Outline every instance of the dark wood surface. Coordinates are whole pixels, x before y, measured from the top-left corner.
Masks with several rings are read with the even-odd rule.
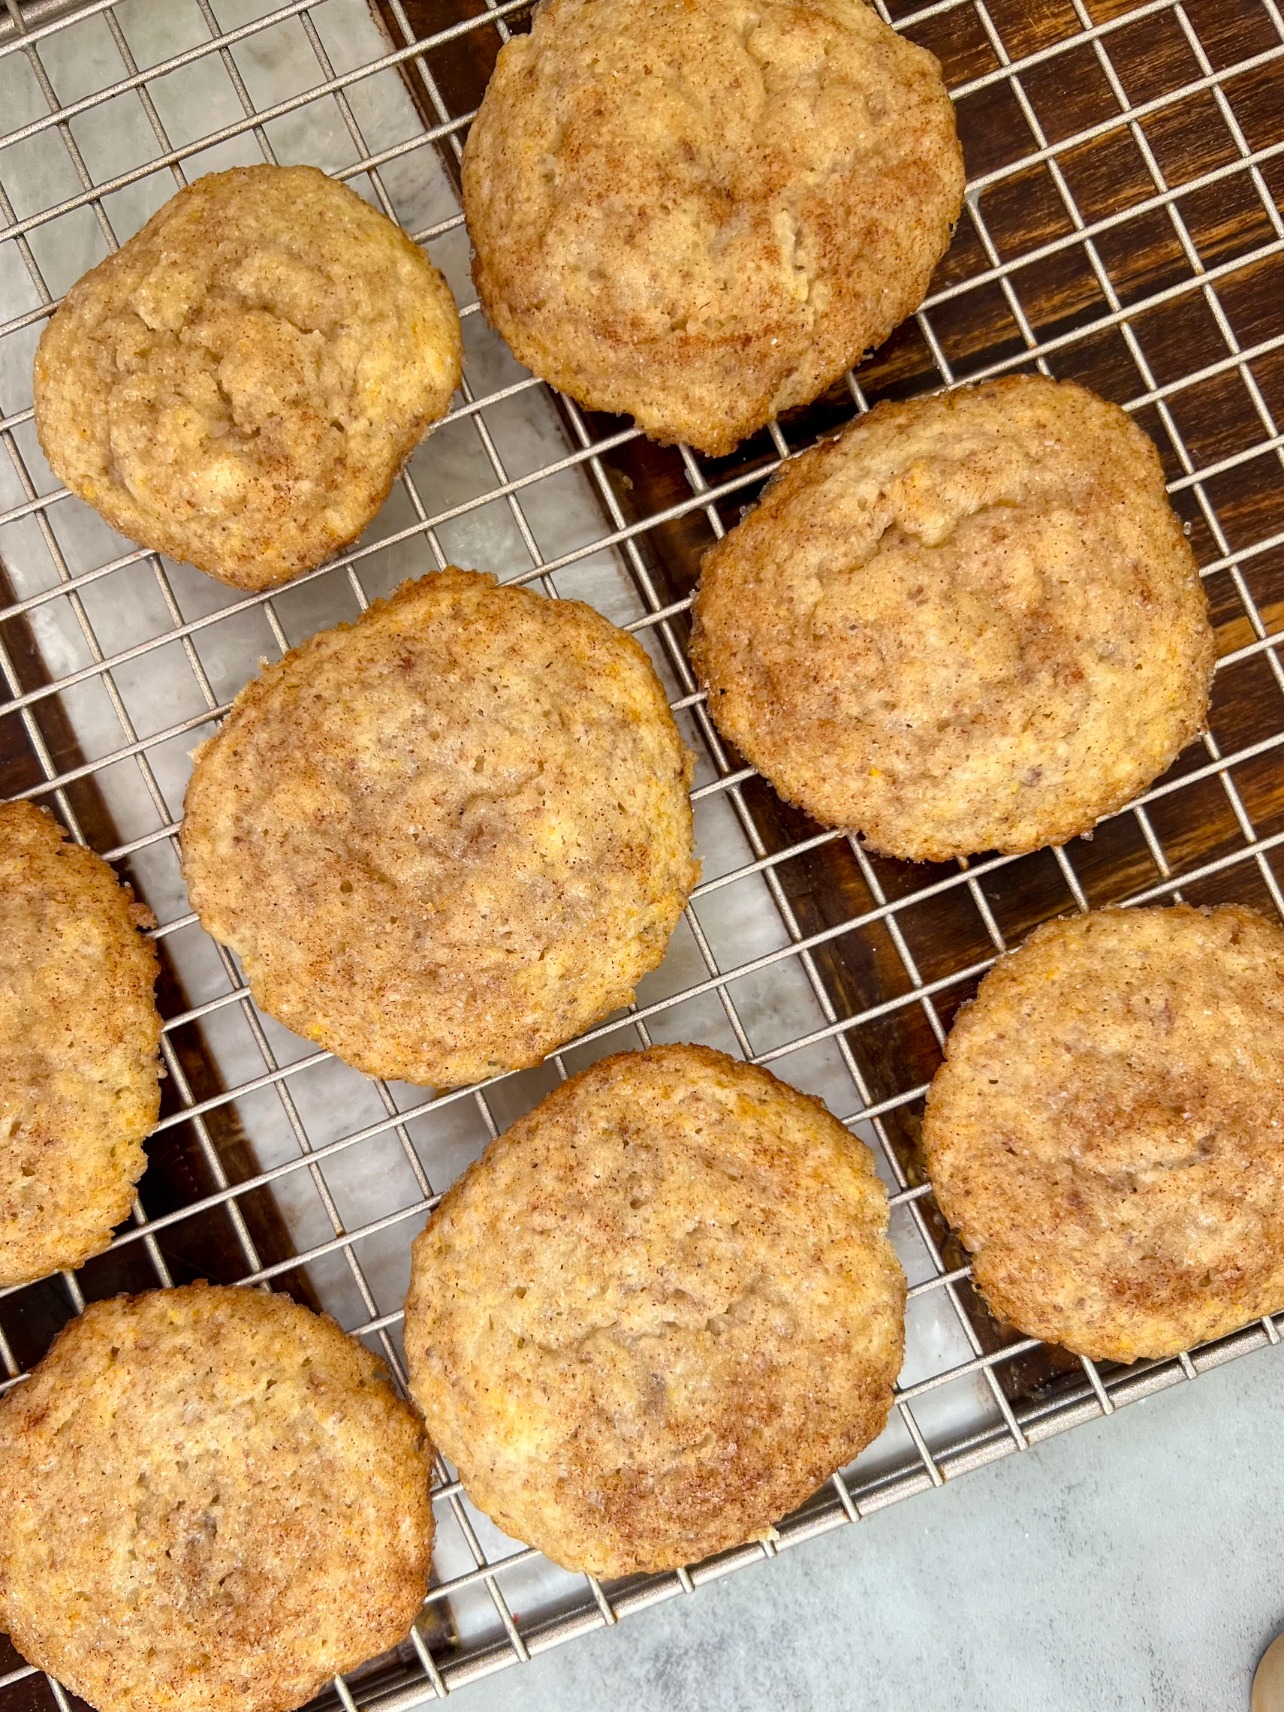
[[[986,236],[1004,263],[1072,236],[1071,201],[1085,224],[1110,219],[1158,195],[1142,140],[1170,186],[1208,173],[1240,157],[1213,95],[1206,90],[1165,106],[1135,134],[1125,124],[1056,153],[1064,193],[1047,163],[1020,166],[980,192],[979,221],[968,208],[931,287],[957,293],[928,312],[953,382],[1002,364],[1033,368],[1012,302],[1000,284],[980,280],[993,267]],[[1115,305],[1130,309],[1193,279],[1193,268],[1170,214],[1163,208],[1130,217],[1094,238],[1097,267],[1081,240],[1010,272],[1011,288],[1039,344],[1072,338],[1047,359],[1050,370],[1126,405],[1153,390],[1117,326],[1093,330]],[[1004,80],[959,96],[956,109],[970,180],[1010,168],[1041,148],[1117,119],[1120,108],[1092,46],[1080,43],[1020,79],[1039,135]],[[841,840],[784,861],[776,871],[802,936],[867,915],[878,902],[856,852]],[[846,1034],[872,1103],[927,1082],[940,1060],[936,1036],[923,1006],[912,1003]],[[829,941],[814,956],[836,1014],[854,1017],[913,988],[889,929],[876,922]],[[1202,267],[1211,270],[1265,245],[1275,236],[1261,197],[1244,171],[1176,200]],[[1259,443],[1266,434],[1244,382],[1234,370],[1175,395],[1169,408],[1196,469]],[[993,942],[966,887],[958,887],[900,909],[896,918],[924,983],[990,956]],[[1174,874],[1242,849],[1244,839],[1223,785],[1211,778],[1152,805],[1148,815]],[[1134,315],[1130,325],[1158,387],[1228,355],[1207,299],[1196,289]],[[1130,102],[1135,106],[1199,79],[1204,74],[1173,15],[1164,11],[1114,30],[1104,42]],[[1136,818],[1123,814],[1067,851],[1090,904],[1118,901],[1161,879]],[[1232,548],[1284,531],[1284,486],[1278,461],[1266,454],[1208,482],[1207,496]],[[1008,944],[1075,902],[1054,856],[1045,850],[1005,866],[979,883]],[[628,522],[640,522],[691,496],[681,455],[639,438],[601,455],[614,498]],[[1261,655],[1218,674],[1211,727],[1223,753],[1240,749],[1280,730],[1284,699]],[[855,374],[868,404],[934,389],[945,381],[921,325],[910,319]],[[1185,10],[1214,69],[1243,61],[1278,40],[1258,0],[1189,0]],[[666,603],[690,594],[713,529],[697,510],[647,529],[638,542],[650,579]],[[1284,330],[1284,256],[1276,255],[1221,282],[1218,297],[1243,348]],[[423,59],[452,118],[478,105],[501,42],[493,24],[429,51]],[[907,32],[939,57],[953,91],[1001,67],[978,13],[964,5]],[[1070,0],[992,0],[987,9],[1011,59],[1038,52],[1079,32]],[[1250,149],[1284,139],[1284,70],[1278,61],[1231,80],[1227,91]],[[1235,768],[1235,782],[1259,836],[1284,828],[1284,768],[1275,752]],[[819,830],[755,779],[741,796],[766,852],[784,852]],[[858,408],[842,385],[781,423],[791,451],[843,426]],[[1222,654],[1251,642],[1256,632],[1228,571],[1206,579]],[[1013,1400],[1032,1398],[1078,1362],[1047,1348],[997,1369]],[[1271,908],[1260,872],[1248,861],[1184,890],[1189,902],[1240,901]],[[907,899],[957,870],[867,857],[868,869],[887,900]],[[1268,626],[1284,612],[1284,548],[1247,561],[1243,578]],[[920,1181],[920,1100],[892,1111],[882,1125],[909,1181]],[[417,40],[484,10],[481,0],[404,0]],[[774,464],[777,452],[764,432],[723,460],[698,460],[709,485]],[[1220,558],[1222,549],[1189,489],[1174,498],[1203,565]],[[960,1294],[983,1349],[996,1349],[1013,1338],[965,1284]],[[1179,451],[1153,403],[1134,413],[1159,446],[1171,481],[1185,473]],[[1284,417],[1284,355],[1277,353],[1252,367],[1265,399]],[[441,120],[414,62],[403,73],[427,123]],[[928,1215],[948,1267],[967,1259],[928,1201]],[[718,508],[723,526],[733,525],[759,489],[751,482]],[[975,988],[963,982],[935,1000],[943,1024]],[[1135,0],[1093,0],[1094,23],[1129,13]],[[1284,159],[1262,167],[1270,196],[1284,197]],[[595,440],[628,425],[623,419],[588,417]],[[373,0],[393,41],[405,39],[384,0]],[[1198,745],[1178,761],[1175,776],[1209,761]],[[455,151],[444,144],[441,158],[458,181]],[[901,0],[893,17],[923,9]],[[685,642],[685,614],[672,627]],[[507,24],[528,28],[527,12]]]

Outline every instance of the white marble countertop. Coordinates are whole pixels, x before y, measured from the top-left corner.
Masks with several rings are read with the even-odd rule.
[[[1284,1623],[1284,1350],[1271,1348],[1075,1431],[757,1566],[458,1691],[462,1712],[923,1712],[1247,1712],[1253,1668],[1269,1639]]]

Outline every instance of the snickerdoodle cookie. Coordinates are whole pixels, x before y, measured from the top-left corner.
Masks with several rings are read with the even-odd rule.
[[[253,993],[270,1014],[367,1072],[429,1085],[455,1085],[533,1063],[630,998],[637,980],[659,962],[695,879],[687,754],[654,670],[639,644],[585,604],[550,599],[453,568],[407,584],[358,620],[312,637],[242,691],[220,733],[200,751],[187,796],[182,838],[185,877],[204,926],[241,956]]]
[[[961,208],[965,176],[951,104],[936,59],[896,33],[862,0],[543,0],[530,31],[504,46],[464,151],[463,193],[482,307],[522,363],[590,408],[631,414],[648,435],[721,454],[781,412],[811,401],[918,306]]]
[[[705,556],[691,648],[718,726],[783,795],[822,823],[863,833],[873,848],[905,859],[938,860],[994,849],[1012,853],[1065,842],[1116,810],[1164,771],[1205,723],[1215,646],[1194,557],[1170,505],[1156,448],[1121,410],[1074,384],[1016,377],[873,410],[838,437],[788,463],[752,512]]]
[[[504,1528],[568,1567],[608,1576],[673,1567],[760,1536],[883,1430],[902,1358],[905,1279],[887,1236],[888,1201],[868,1150],[816,1101],[755,1068],[703,1047],[667,1046],[605,1059],[559,1088],[497,1140],[447,1195],[416,1242],[404,1330],[413,1393],[439,1446],[457,1467],[472,1498]]]
[[[76,283],[44,332],[35,361],[35,413],[41,444],[56,474],[120,532],[243,589],[269,588],[321,562],[360,534],[381,506],[400,467],[432,423],[444,414],[460,377],[461,337],[455,305],[443,277],[404,232],[350,189],[314,168],[263,165],[204,176],[167,202],[137,235]]]
[[[429,1452],[418,1416],[394,1393],[381,1363],[333,1322],[279,1295],[199,1284],[91,1304],[63,1333],[32,1375],[0,1402],[0,1624],[28,1661],[49,1672],[100,1712],[287,1712],[316,1693],[335,1675],[403,1641],[427,1591],[432,1537]]]
[[[924,1128],[924,1155],[940,1207],[974,1255],[974,1279],[995,1309],[1025,1332],[1096,1358],[1124,1361],[1170,1355],[1284,1305],[1284,929],[1237,905],[1208,910],[1177,907],[1103,911],[1043,925],[992,970],[948,1037],[947,1058],[930,1089]]]
[[[138,930],[152,919],[99,856],[69,840],[52,816],[28,802],[0,804],[0,1286],[28,1282],[61,1267],[74,1267],[108,1247],[114,1227],[128,1215],[146,1162],[143,1144],[159,1113],[158,1053],[161,1025],[152,993],[158,966],[153,943]]]

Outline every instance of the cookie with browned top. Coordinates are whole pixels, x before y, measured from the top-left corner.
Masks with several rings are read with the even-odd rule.
[[[457,1467],[472,1498],[504,1528],[568,1567],[610,1576],[672,1567],[768,1534],[773,1524],[883,1430],[902,1358],[905,1280],[887,1236],[888,1201],[868,1150],[820,1104],[758,1069],[699,1046],[665,1046],[605,1059],[559,1088],[497,1140],[445,1197],[415,1245],[404,1332],[413,1392],[439,1445]]]
[[[456,1085],[536,1062],[631,996],[637,980],[659,962],[697,876],[688,790],[690,762],[655,672],[639,644],[585,604],[547,598],[456,568],[411,581],[350,624],[315,635],[242,691],[220,733],[200,751],[185,803],[183,869],[202,924],[241,956],[254,995],[273,1016],[367,1072],[429,1085]]]
[[[1165,770],[1205,724],[1215,649],[1195,559],[1170,505],[1156,448],[1120,409],[1077,386],[1036,377],[1013,378],[873,409],[840,436],[788,462],[754,511],[704,557],[691,650],[719,728],[784,796],[822,823],[863,833],[872,848],[907,859],[938,860],[994,849],[1011,853],[1064,842],[1121,807]]]
[[[429,1449],[416,1413],[396,1396],[381,1363],[333,1322],[278,1295],[199,1285],[94,1303],[67,1328],[30,1378],[0,1401],[0,1624],[24,1656],[101,1712],[286,1712],[318,1693],[327,1680],[404,1640],[427,1591],[432,1539]]]
[[[1284,1306],[1284,929],[1237,905],[1210,910],[1177,907],[1103,911],[1043,925],[992,970],[948,1037],[945,1061],[929,1091],[923,1138],[926,1162],[940,1207],[972,1252],[975,1281],[995,1309],[1025,1332],[1101,1360],[1168,1356]]]
[[[543,0],[530,29],[503,47],[463,157],[463,193],[481,305],[521,362],[588,407],[631,414],[648,435],[721,454],[780,413],[812,400],[920,304],[962,205],[964,175],[953,112],[936,59],[889,28],[863,0]]]
[[[313,168],[260,165],[201,177],[166,203],[138,234],[75,284],[42,336],[35,364],[35,417],[42,448],[58,476],[121,533],[245,589],[266,589],[314,566],[357,537],[376,514],[401,466],[431,424],[443,415],[460,378],[462,348],[458,316],[446,281],[407,234],[350,189]]]
[[[146,1162],[143,1145],[159,1114],[158,1049],[162,1025],[152,996],[158,965],[153,943],[138,930],[153,919],[98,855],[70,841],[52,816],[28,802],[0,804],[0,1286],[31,1281],[61,1267],[72,1268],[108,1247],[114,1227],[128,1215]]]

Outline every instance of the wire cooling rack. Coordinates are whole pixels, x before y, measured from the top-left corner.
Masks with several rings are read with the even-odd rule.
[[[477,314],[456,191],[458,152],[500,43],[528,23],[528,0],[89,0],[8,0],[0,32],[0,580],[0,795],[38,799],[115,863],[157,913],[167,1084],[138,1210],[108,1253],[72,1274],[0,1295],[0,1384],[13,1386],[84,1299],[198,1277],[272,1285],[329,1310],[402,1373],[399,1324],[410,1242],[438,1195],[489,1139],[563,1076],[604,1053],[656,1039],[705,1039],[817,1092],[874,1147],[893,1198],[893,1235],[911,1278],[907,1361],[888,1432],[767,1540],[681,1572],[605,1586],[561,1572],[495,1530],[440,1464],[434,1589],[407,1645],[335,1686],[343,1705],[407,1706],[759,1559],[1280,1338],[1270,1320],[1162,1365],[1102,1370],[999,1325],[972,1291],[965,1256],[938,1216],[916,1161],[921,1100],[952,1016],[998,952],[1050,915],[1112,902],[1240,900],[1284,915],[1279,869],[1284,839],[1284,631],[1284,21],[1275,0],[961,0],[878,5],[893,24],[939,54],[955,99],[970,172],[967,210],[923,310],[838,389],[721,461],[651,447],[621,421],[586,415],[520,371]],[[196,926],[178,876],[176,836],[190,754],[260,663],[401,581],[450,559],[597,604],[649,647],[700,765],[693,799],[705,874],[665,962],[623,1012],[536,1071],[444,1095],[365,1080],[255,1010],[234,961]],[[1130,410],[1161,446],[1173,499],[1200,558],[1220,645],[1210,733],[1138,802],[1065,850],[923,868],[886,860],[788,810],[716,737],[685,659],[686,611],[700,551],[736,518],[781,460],[878,399],[1032,367],[1085,381]],[[30,423],[30,358],[56,298],[180,186],[205,170],[262,159],[312,161],[350,182],[414,233],[448,274],[464,316],[467,378],[449,418],[418,452],[371,532],[339,561],[268,597],[246,597],[125,542],[56,485]],[[69,1704],[64,1692],[0,1645],[0,1712]]]

